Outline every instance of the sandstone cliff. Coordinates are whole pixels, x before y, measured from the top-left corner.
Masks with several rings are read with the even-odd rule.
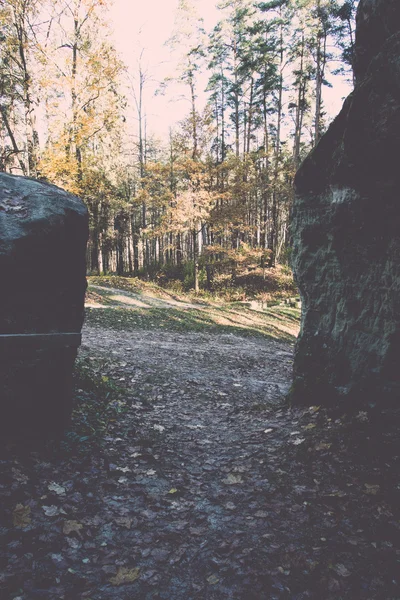
[[[342,110],[318,145],[301,166],[295,181],[296,193],[292,224],[294,260],[293,264],[303,303],[302,325],[295,356],[293,400],[310,403],[363,402],[372,404],[399,399],[400,393],[400,165],[400,3],[396,0],[361,0],[358,11],[356,45],[356,89],[345,102]]]

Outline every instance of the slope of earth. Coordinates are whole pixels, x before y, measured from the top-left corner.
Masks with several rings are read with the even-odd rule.
[[[155,329],[159,328],[184,332],[188,331],[228,333],[236,333],[242,335],[261,335],[292,343],[299,330],[299,310],[281,305],[268,306],[260,302],[238,302],[228,303],[205,300],[193,302],[189,297],[183,298],[154,285],[149,285],[149,289],[136,287],[131,283],[139,280],[127,279],[127,289],[115,289],[106,278],[93,278],[95,283],[90,283],[87,298],[87,306],[90,312],[89,322],[97,325],[104,323],[117,329]],[[95,282],[104,280],[103,286]]]
[[[284,397],[290,386],[294,338],[297,326],[295,310],[278,308],[263,312],[235,306],[226,307],[180,301],[162,306],[159,298],[118,290],[91,289],[91,305],[86,322],[80,364],[105,382],[121,388],[115,398],[110,390],[113,413],[106,418],[100,439],[90,436],[91,423],[78,404],[70,437],[79,418],[89,433],[72,446],[64,442],[21,453],[15,445],[2,448],[0,497],[3,510],[0,523],[1,549],[0,598],[6,600],[196,600],[287,600],[399,599],[399,496],[397,426],[394,413],[378,417],[362,412],[352,418],[328,414],[317,407],[290,410]],[[77,389],[78,398],[87,392]]]

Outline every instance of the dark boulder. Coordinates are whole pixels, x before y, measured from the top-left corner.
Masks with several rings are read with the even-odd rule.
[[[371,62],[378,54],[388,39],[393,35],[399,32],[400,28],[400,4],[398,0],[361,0],[357,13],[356,45],[355,52],[355,74],[357,81],[361,81],[365,76],[368,68]]]
[[[295,276],[301,292],[303,309],[301,330],[295,354],[293,400],[310,403],[336,403],[346,400],[347,406],[396,401],[400,398],[400,370],[397,365],[400,354],[400,101],[400,3],[396,0],[361,0],[358,13],[356,89],[345,102],[342,111],[298,171],[295,182],[296,190],[292,222],[293,246]]]
[[[0,173],[0,274],[2,289],[0,301],[0,431],[2,435],[52,435],[62,430],[71,411],[71,377],[82,325],[86,284],[85,272],[86,246],[88,234],[88,216],[86,208],[80,199],[54,186],[27,178]]]

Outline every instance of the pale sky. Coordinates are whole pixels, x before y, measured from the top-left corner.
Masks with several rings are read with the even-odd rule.
[[[189,108],[189,102],[180,98],[185,91],[179,86],[171,85],[164,96],[154,96],[155,91],[166,77],[173,75],[176,63],[168,48],[164,45],[171,35],[173,30],[176,10],[178,5],[178,0],[114,0],[114,4],[111,10],[111,14],[114,25],[116,47],[125,63],[129,68],[132,76],[137,76],[138,70],[138,59],[143,48],[143,63],[149,74],[149,81],[146,87],[145,102],[149,131],[164,138],[168,135],[169,127],[186,116]],[[198,6],[204,20],[204,26],[208,31],[215,25],[220,16],[215,6],[216,0],[198,0]],[[199,87],[205,87],[208,81],[205,75]],[[199,103],[204,105],[205,95],[200,93]]]
[[[164,44],[172,34],[178,0],[115,0],[111,11],[116,47],[122,59],[129,69],[131,76],[136,77],[138,72],[138,59],[143,49],[143,64],[149,77],[145,92],[144,102],[146,109],[148,125],[148,132],[165,139],[168,135],[169,128],[188,114],[189,102],[181,98],[185,91],[182,87],[171,85],[164,96],[154,94],[161,81],[174,73],[176,62]],[[336,77],[334,89],[324,88],[324,109],[333,116],[338,113],[342,105],[342,99],[351,91],[349,86],[344,83]],[[197,0],[198,10],[204,20],[204,27],[208,33],[222,16],[215,6],[217,0]],[[205,105],[206,96],[202,91],[207,84],[207,74],[204,74],[199,83],[199,109]]]

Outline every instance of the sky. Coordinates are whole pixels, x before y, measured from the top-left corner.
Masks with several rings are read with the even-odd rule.
[[[115,0],[110,13],[114,34],[114,39],[117,50],[133,78],[138,77],[138,57],[142,54],[142,63],[148,75],[144,99],[146,109],[148,132],[162,139],[167,139],[170,127],[187,115],[190,103],[183,98],[184,90],[181,86],[170,84],[164,96],[154,94],[164,79],[173,75],[176,68],[176,61],[165,44],[173,30],[178,0]],[[344,98],[351,91],[350,87],[338,78],[335,78],[334,88],[324,88],[324,109],[333,117],[339,112]],[[218,0],[197,0],[198,9],[204,21],[205,30],[209,32],[222,16],[215,5]],[[199,108],[205,105],[206,96],[203,90],[207,83],[207,77],[205,73],[199,85]]]
[[[168,135],[170,126],[182,119],[188,111],[189,105],[188,101],[182,98],[184,91],[180,86],[171,84],[164,95],[154,95],[164,79],[173,75],[176,68],[176,61],[165,44],[171,35],[174,27],[175,15],[179,0],[114,0],[114,4],[111,9],[111,15],[114,31],[116,48],[124,62],[128,67],[132,76],[137,78],[138,70],[138,59],[143,49],[143,64],[148,74],[148,81],[145,92],[145,102],[149,130],[157,136],[165,139]],[[216,0],[199,0],[199,5],[206,30],[210,30],[216,23],[218,19],[218,12],[215,6]],[[200,88],[199,99],[199,105],[205,102],[205,97]],[[200,87],[206,87],[207,79],[205,75]]]

